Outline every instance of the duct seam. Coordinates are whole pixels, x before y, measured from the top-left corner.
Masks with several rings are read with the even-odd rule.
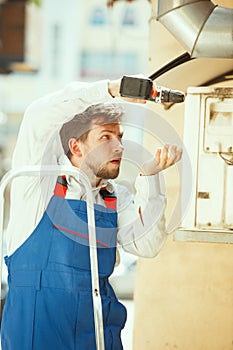
[[[203,22],[201,27],[200,28],[200,29],[195,40],[191,53],[190,54],[192,58],[194,50],[196,47],[196,45],[198,41],[200,35],[204,27],[210,16],[213,12],[218,6],[219,5],[215,5],[211,10],[210,8],[210,11],[208,15]],[[210,2],[212,3],[211,0]]]

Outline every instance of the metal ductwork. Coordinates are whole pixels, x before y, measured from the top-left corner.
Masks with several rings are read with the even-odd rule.
[[[233,9],[221,7],[214,4],[209,0],[158,0],[157,20],[165,26],[190,54],[191,58],[201,57],[224,58],[233,58]]]

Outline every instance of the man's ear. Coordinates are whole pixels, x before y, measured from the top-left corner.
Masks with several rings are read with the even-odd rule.
[[[80,141],[74,138],[71,138],[69,141],[69,145],[70,153],[71,151],[72,155],[74,155],[78,157],[82,157],[82,152],[80,148]]]

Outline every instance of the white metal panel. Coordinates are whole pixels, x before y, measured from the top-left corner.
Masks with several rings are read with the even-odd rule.
[[[192,175],[192,190],[190,198],[190,204],[188,208],[182,207],[182,223],[174,235],[176,240],[210,242],[216,242],[233,243],[233,165],[233,88],[217,87],[203,87],[195,88],[193,87],[188,89],[185,108],[184,145],[191,163]],[[185,184],[188,174],[187,163],[183,160],[182,198],[187,195],[187,188]]]

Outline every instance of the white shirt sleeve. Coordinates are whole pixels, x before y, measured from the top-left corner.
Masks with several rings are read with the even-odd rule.
[[[57,138],[59,130],[64,123],[72,119],[75,115],[84,111],[89,105],[101,102],[114,101],[108,92],[107,80],[93,83],[84,83],[76,82],[68,84],[64,89],[41,98],[35,101],[27,108],[21,125],[13,158],[13,162],[12,166],[31,165],[41,164],[44,159],[47,164],[58,161],[53,157],[58,158],[63,152],[59,143]],[[51,146],[54,140],[57,142],[56,146],[60,146],[60,148],[55,150],[55,154],[51,150]]]
[[[118,206],[118,243],[122,246],[124,250],[135,255],[143,257],[153,257],[157,255],[165,243],[168,236],[166,232],[164,213],[166,205],[166,199],[160,192],[159,175],[155,175],[153,176],[138,176],[135,183],[136,192],[135,196],[131,196],[126,189],[122,187],[118,187],[118,200],[120,200]]]

